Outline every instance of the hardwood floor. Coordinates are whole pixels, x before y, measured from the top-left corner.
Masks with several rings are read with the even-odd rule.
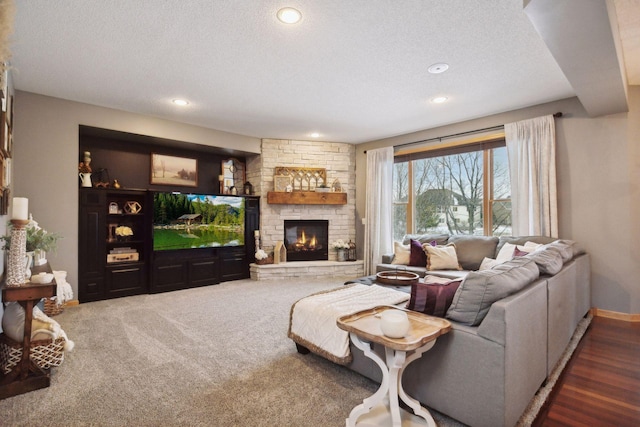
[[[580,426],[635,426],[640,426],[640,322],[629,322],[599,317],[595,317],[568,364],[561,378],[556,385],[550,401],[541,411],[533,426],[537,427]]]

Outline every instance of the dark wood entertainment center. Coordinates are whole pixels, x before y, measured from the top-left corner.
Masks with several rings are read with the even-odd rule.
[[[220,195],[219,177],[222,163],[231,157],[245,163],[244,153],[222,154],[217,148],[81,126],[79,153],[81,161],[84,152],[90,151],[92,159],[91,165],[95,176],[94,187],[79,187],[79,231],[78,296],[81,303],[132,295],[163,292],[215,284],[249,277],[249,264],[253,262],[255,250],[254,231],[259,229],[259,197],[237,194],[245,199],[244,245],[157,251],[153,251],[153,193],[163,191]],[[197,187],[150,185],[150,158],[152,153],[157,153],[198,159],[198,174]],[[115,229],[121,226],[130,227],[133,236],[116,236]],[[96,181],[109,182],[109,186],[96,188]],[[113,179],[118,180],[122,188],[113,188]],[[134,209],[122,209],[134,205]]]

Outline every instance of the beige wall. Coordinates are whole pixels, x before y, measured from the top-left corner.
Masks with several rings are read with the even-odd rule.
[[[356,151],[356,166],[359,171],[367,170],[365,150],[415,141],[498,125],[561,111],[565,117],[556,120],[559,223],[560,237],[576,240],[590,253],[592,262],[592,305],[600,309],[633,314],[640,313],[640,253],[637,249],[640,233],[640,86],[631,86],[629,92],[630,112],[590,119],[576,98],[546,104],[401,136],[358,145]],[[362,244],[362,228],[360,220],[365,211],[365,173],[358,173],[356,182],[357,196],[356,210],[359,238],[358,243]]]
[[[78,219],[78,180],[77,173],[79,124],[169,139],[260,154],[260,139],[253,138],[111,109],[73,102],[26,92],[16,91],[13,164],[14,172],[12,196],[28,197],[29,209],[41,226],[50,231],[60,233],[64,238],[59,243],[57,253],[48,256],[54,268],[68,271],[67,279],[74,289],[74,294],[77,299]]]

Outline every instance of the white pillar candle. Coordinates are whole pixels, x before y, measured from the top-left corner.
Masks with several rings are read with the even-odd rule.
[[[20,220],[28,220],[28,199],[20,197],[13,197],[13,210],[11,219]]]

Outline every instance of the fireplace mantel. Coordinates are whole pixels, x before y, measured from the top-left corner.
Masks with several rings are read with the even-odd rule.
[[[267,202],[270,204],[283,204],[334,205],[343,205],[347,204],[347,194],[343,192],[323,192],[305,191],[283,192],[274,192],[272,191],[267,193]]]

